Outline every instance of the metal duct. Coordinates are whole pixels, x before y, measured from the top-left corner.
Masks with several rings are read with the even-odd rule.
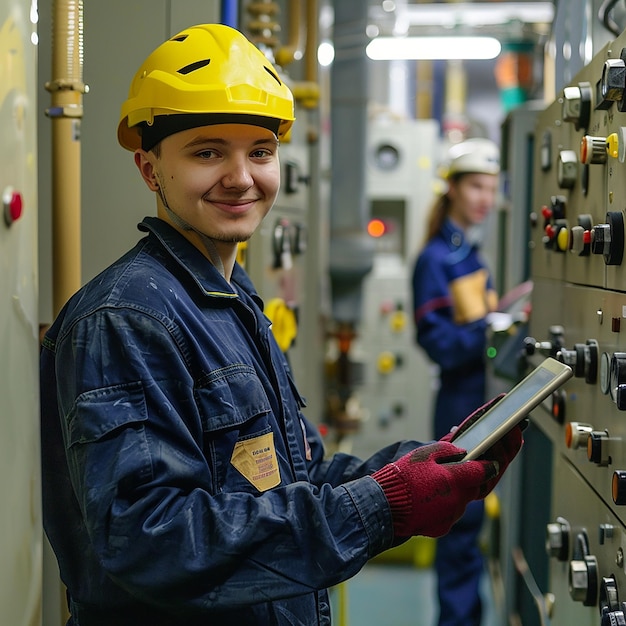
[[[369,209],[366,197],[366,142],[368,91],[368,71],[365,50],[368,40],[366,33],[368,4],[357,0],[334,0],[334,40],[335,56],[331,72],[331,154],[333,175],[330,194],[330,257],[329,268],[331,283],[333,319],[341,323],[358,323],[361,313],[362,281],[372,268],[374,247],[366,231]]]

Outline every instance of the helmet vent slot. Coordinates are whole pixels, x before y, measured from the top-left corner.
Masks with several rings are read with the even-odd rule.
[[[187,34],[182,34],[180,35],[175,37],[170,40],[173,41],[181,42],[185,41],[188,36]]]
[[[264,67],[264,68],[268,74],[274,78],[278,84],[282,86],[282,83],[278,76],[269,68],[265,66]]]
[[[180,74],[186,75],[192,72],[203,68],[209,65],[211,61],[210,59],[204,59],[190,64],[179,69],[178,72]]]

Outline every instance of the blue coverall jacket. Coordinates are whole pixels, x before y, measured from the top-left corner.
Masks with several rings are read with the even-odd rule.
[[[300,413],[304,403],[291,378],[287,362],[273,338],[269,322],[243,268],[236,266],[229,285],[206,258],[179,233],[158,218],[145,218],[139,229],[149,232],[132,250],[94,279],[69,301],[43,340],[41,364],[44,524],[69,594],[73,624],[118,626],[330,624],[330,610],[326,588],[354,575],[368,560],[394,543],[390,510],[382,489],[368,474],[418,445],[409,441],[389,447],[365,462],[342,453],[325,460],[319,433]]]
[[[417,342],[439,367],[441,385],[438,393],[434,421],[434,437],[439,439],[485,401],[487,314],[497,307],[497,297],[490,274],[483,261],[477,247],[468,242],[462,230],[447,219],[438,234],[431,239],[421,252],[415,264],[412,280],[414,313]]]

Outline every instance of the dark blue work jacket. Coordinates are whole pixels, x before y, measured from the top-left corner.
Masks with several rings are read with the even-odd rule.
[[[149,233],[131,251],[90,282],[69,301],[43,340],[41,368],[44,524],[68,591],[73,618],[69,623],[81,626],[267,624],[330,624],[330,610],[326,588],[351,577],[373,556],[394,544],[390,510],[381,488],[368,474],[414,447],[415,441],[390,446],[365,463],[344,453],[325,460],[320,436],[301,414],[303,403],[249,279],[241,267],[236,265],[230,285],[195,247],[162,220],[148,217],[139,227]]]

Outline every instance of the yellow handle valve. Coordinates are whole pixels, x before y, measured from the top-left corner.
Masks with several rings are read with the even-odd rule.
[[[619,154],[619,138],[617,133],[611,133],[607,138],[606,144],[607,148],[607,154],[613,158],[618,158]]]
[[[283,299],[279,298],[273,298],[266,303],[264,314],[269,318],[272,323],[272,332],[281,350],[285,353],[290,348],[297,334],[297,323],[295,314],[292,308],[287,305]]]

